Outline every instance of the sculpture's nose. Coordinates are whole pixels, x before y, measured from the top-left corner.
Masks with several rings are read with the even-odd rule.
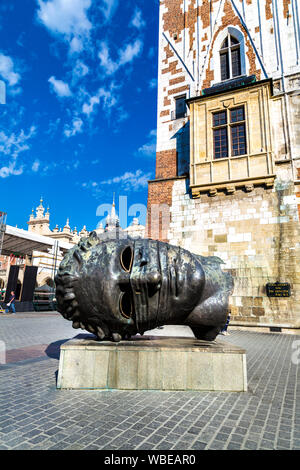
[[[156,292],[160,289],[161,285],[161,274],[156,270],[154,270],[147,273],[146,277],[146,281],[148,285],[148,287],[149,293],[153,293],[152,294]]]
[[[121,290],[123,290],[127,289],[130,285],[130,275],[129,273],[121,272],[118,276],[118,285],[120,286]]]
[[[156,269],[148,271],[144,264],[143,267],[136,268],[131,272],[130,280],[133,286],[135,286],[135,290],[139,290],[147,286],[148,290],[152,293],[156,292],[160,288],[161,284],[161,275]]]
[[[149,248],[147,244],[144,243],[144,241],[138,241],[135,245],[135,250],[133,266],[130,277],[131,282],[133,290],[136,294],[142,291],[147,295],[151,296],[160,289],[161,285],[161,275],[159,271],[158,266],[157,260]]]

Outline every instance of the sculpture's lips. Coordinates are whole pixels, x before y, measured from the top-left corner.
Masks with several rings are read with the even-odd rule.
[[[159,296],[158,304],[157,321],[162,324],[167,322],[170,318],[172,314],[170,306],[170,299],[179,296],[178,271],[176,265],[176,260],[174,259],[172,264],[170,263],[167,244],[161,243],[158,242],[158,258],[160,267],[161,277],[161,286],[158,294]]]
[[[146,282],[143,279],[142,273],[135,273],[135,275],[130,277],[130,282],[131,282],[135,313],[136,323],[138,331],[142,331],[146,328],[149,321],[149,316],[148,309],[149,311],[148,300],[148,291]]]
[[[159,300],[163,274],[160,269],[159,248],[159,242],[154,241],[150,241],[149,245],[145,246],[145,244],[137,240],[134,245],[134,256],[132,268],[130,276],[130,281],[135,312],[135,320],[138,331],[141,332],[151,329],[156,326],[156,321],[159,314],[160,304]]]

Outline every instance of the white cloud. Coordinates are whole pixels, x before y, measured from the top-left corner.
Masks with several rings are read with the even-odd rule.
[[[23,129],[22,129],[18,136],[14,132],[10,135],[6,135],[2,130],[0,133],[0,153],[3,153],[5,155],[11,155],[15,160],[21,152],[25,151],[30,149],[30,145],[26,142],[34,136],[36,132],[36,127],[32,126],[26,135]]]
[[[113,93],[113,89],[114,88],[113,83],[111,87],[112,89],[112,90],[105,90],[104,88],[100,88],[99,91],[99,97],[102,98],[103,98],[103,108],[107,111],[108,111],[117,104],[117,99]]]
[[[78,37],[73,37],[73,38],[70,43],[70,50],[71,54],[74,53],[79,53],[83,51],[84,47],[82,39]]]
[[[143,46],[142,41],[138,39],[132,44],[128,44],[125,49],[120,52],[120,60],[119,62],[120,66],[132,62],[132,61],[135,57],[139,55],[142,50]]]
[[[92,0],[37,0],[39,7],[37,14],[39,20],[53,35],[60,35],[70,44],[70,53],[81,52],[83,49],[85,40],[89,39],[89,35],[92,28],[92,24],[88,18],[87,13],[92,4]]]
[[[110,75],[114,73],[118,68],[118,64],[112,61],[109,56],[109,50],[107,44],[103,41],[100,46],[101,50],[99,51],[98,58],[99,56],[101,66],[105,69],[107,75]]]
[[[149,138],[147,143],[146,143],[138,149],[138,154],[147,157],[154,157],[156,152],[156,131],[154,128],[149,134]]]
[[[82,133],[83,131],[82,126],[83,128],[83,122],[81,118],[76,117],[76,118],[73,119],[72,124],[71,126],[67,125],[65,127],[64,133],[67,138],[73,137],[74,136],[79,133]]]
[[[40,166],[40,162],[39,160],[35,160],[33,164],[32,165],[32,170],[33,172],[37,172],[39,170]]]
[[[80,161],[78,160],[73,160],[75,159],[69,161],[63,159],[63,160],[47,162],[43,161],[36,160],[32,165],[31,170],[35,172],[39,171],[39,175],[43,176],[47,176],[55,171],[64,172],[66,173],[71,171],[72,172],[78,169],[80,165]]]
[[[16,175],[14,176],[21,175],[23,172],[23,166],[19,167],[21,168],[16,169],[16,163],[14,162],[12,162],[8,165],[10,166],[5,166],[1,168],[0,169],[0,178],[6,178],[12,175]]]
[[[48,129],[44,132],[48,135],[52,137],[54,136],[60,124],[61,120],[62,119],[58,118],[54,121],[50,121],[48,127]]]
[[[102,101],[103,109],[109,112],[111,108],[115,106],[117,103],[117,98],[115,97],[113,93],[114,86],[112,83],[111,88],[111,90],[107,90],[102,87],[98,90],[97,94],[93,96],[90,96],[88,102],[84,103],[82,107],[82,113],[87,115],[88,116],[95,111],[95,107],[100,104],[101,99]]]
[[[83,34],[91,29],[92,25],[87,17],[87,11],[91,5],[91,0],[50,0],[46,1],[42,0],[38,0],[39,8],[38,13],[38,17],[43,24],[50,30],[55,33],[64,34],[69,36],[74,35],[75,37],[79,33]]]
[[[19,134],[12,133],[8,135],[3,131],[0,132],[0,153],[7,157],[9,161],[0,168],[0,178],[6,178],[12,175],[19,175],[23,173],[23,166],[17,167],[17,161],[19,154],[30,149],[31,148],[28,142],[35,134],[37,129],[33,125],[29,130],[27,134],[22,129]]]
[[[142,13],[140,9],[136,8],[134,15],[130,23],[130,26],[136,27],[139,30],[143,28],[146,24],[142,17]]]
[[[155,153],[156,148],[156,144],[154,143],[147,143],[138,149],[138,151],[139,153],[145,156],[153,156]]]
[[[82,78],[86,76],[89,72],[89,67],[81,61],[79,60],[77,60],[77,61],[74,68],[73,69],[73,78]]]
[[[135,172],[126,172],[122,175],[106,180],[98,182],[94,181],[85,182],[81,184],[81,187],[91,191],[97,198],[102,197],[107,194],[107,186],[112,186],[117,185],[119,192],[120,190],[128,192],[133,191],[135,192],[143,189],[147,187],[149,180],[152,176],[151,172],[145,173],[140,169]]]
[[[100,100],[99,96],[93,96],[89,98],[89,103],[84,103],[82,108],[82,112],[87,115],[89,116],[94,110],[94,106],[99,104]]]
[[[143,44],[141,40],[137,39],[134,43],[130,43],[126,45],[124,49],[119,52],[119,57],[117,61],[113,61],[110,57],[109,50],[107,43],[103,41],[100,46],[101,46],[101,50],[99,51],[98,56],[100,60],[100,64],[104,69],[107,75],[110,75],[116,72],[120,67],[132,62],[137,56],[139,56],[143,48]]]
[[[150,80],[149,83],[149,88],[152,89],[156,88],[157,86],[157,80],[158,79],[154,78]]]
[[[19,82],[21,77],[20,77],[19,73],[15,72],[14,68],[15,68],[14,62],[13,62],[12,58],[1,53],[0,54],[0,76],[6,81],[7,81],[9,86],[15,86]]]
[[[151,177],[151,173],[143,173],[143,171],[139,169],[135,173],[127,172],[121,176],[116,177],[100,182],[99,185],[111,185],[116,184],[120,185],[123,190],[128,191],[132,190],[135,191],[139,190],[139,189],[147,187],[148,181]]]
[[[58,80],[53,76],[51,76],[48,81],[51,83],[53,91],[57,94],[58,97],[68,97],[72,96],[72,93],[67,83],[62,81],[63,80]]]
[[[106,19],[107,20],[108,20],[112,17],[118,6],[119,0],[102,0],[102,5],[100,8],[104,15]]]

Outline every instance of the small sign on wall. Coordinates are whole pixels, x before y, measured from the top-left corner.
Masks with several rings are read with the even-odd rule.
[[[270,283],[266,284],[266,292],[268,297],[290,297],[291,295],[291,291],[290,284],[288,283],[283,283],[277,282],[275,283]]]

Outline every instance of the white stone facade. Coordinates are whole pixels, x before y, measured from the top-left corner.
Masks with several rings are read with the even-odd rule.
[[[243,0],[239,1],[227,0],[216,1],[200,0],[161,0],[160,5],[159,54],[157,140],[157,152],[177,149],[184,125],[188,123],[188,116],[173,120],[176,103],[176,98],[185,94],[187,98],[198,96],[202,89],[212,86],[220,82],[220,46],[228,32],[234,34],[241,43],[241,75],[256,75],[257,81],[272,78],[274,82],[274,93],[281,97],[274,104],[273,134],[275,139],[275,159],[294,158],[293,173],[297,173],[295,168],[300,166],[296,160],[300,158],[300,137],[297,131],[300,121],[300,25],[299,14],[300,6],[298,0]],[[186,155],[181,157],[188,159],[188,148],[186,148]]]

